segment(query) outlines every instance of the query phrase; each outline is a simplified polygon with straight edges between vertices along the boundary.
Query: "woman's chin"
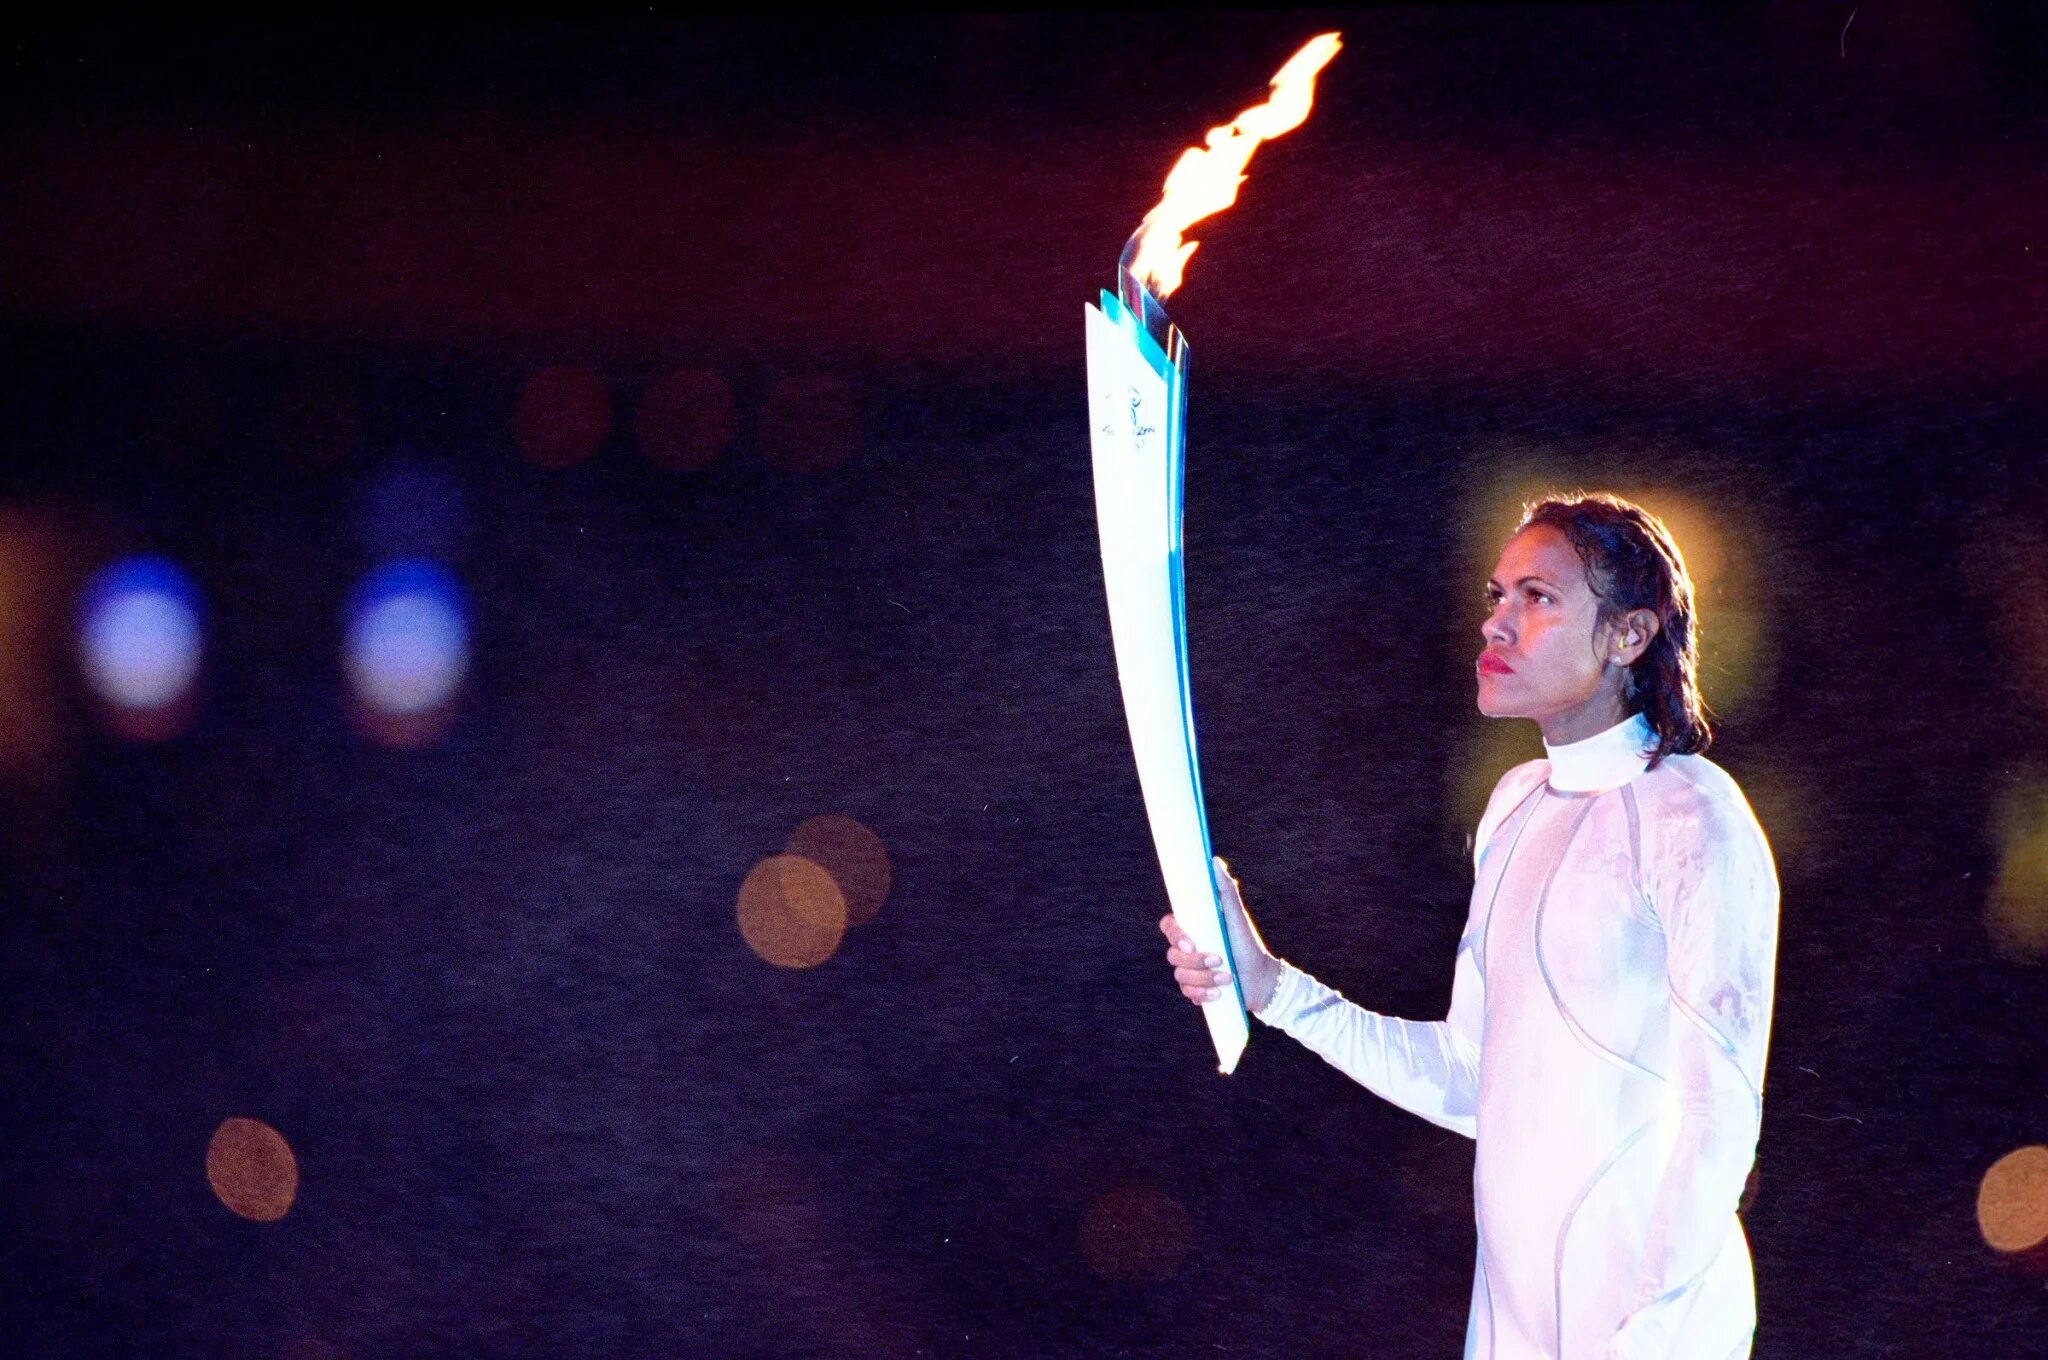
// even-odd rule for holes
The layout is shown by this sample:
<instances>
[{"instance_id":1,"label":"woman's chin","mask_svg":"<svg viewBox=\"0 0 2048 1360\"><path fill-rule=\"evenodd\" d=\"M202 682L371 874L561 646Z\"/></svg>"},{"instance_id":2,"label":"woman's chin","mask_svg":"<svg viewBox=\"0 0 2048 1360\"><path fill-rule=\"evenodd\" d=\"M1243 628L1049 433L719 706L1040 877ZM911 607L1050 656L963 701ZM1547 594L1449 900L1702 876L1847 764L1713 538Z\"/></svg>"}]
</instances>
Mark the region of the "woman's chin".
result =
<instances>
[{"instance_id":1,"label":"woman's chin","mask_svg":"<svg viewBox=\"0 0 2048 1360\"><path fill-rule=\"evenodd\" d=\"M1482 715L1491 718L1505 718L1522 716L1516 706L1506 697L1497 692L1496 687L1482 680L1478 686L1476 702L1478 710Z\"/></svg>"}]
</instances>

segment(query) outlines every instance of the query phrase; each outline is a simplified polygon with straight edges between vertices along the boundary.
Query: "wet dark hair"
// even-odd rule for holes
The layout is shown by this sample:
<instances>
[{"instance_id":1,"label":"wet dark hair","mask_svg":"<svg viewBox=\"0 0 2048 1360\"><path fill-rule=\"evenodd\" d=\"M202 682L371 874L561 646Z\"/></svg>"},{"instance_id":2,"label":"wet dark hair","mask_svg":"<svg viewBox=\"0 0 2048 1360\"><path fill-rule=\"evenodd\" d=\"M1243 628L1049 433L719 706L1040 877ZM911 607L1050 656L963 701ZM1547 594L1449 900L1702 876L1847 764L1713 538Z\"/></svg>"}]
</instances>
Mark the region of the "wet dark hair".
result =
<instances>
[{"instance_id":1,"label":"wet dark hair","mask_svg":"<svg viewBox=\"0 0 2048 1360\"><path fill-rule=\"evenodd\" d=\"M1659 518L1621 498L1603 492L1550 496L1525 505L1518 531L1543 524L1561 532L1579 555L1599 604L1596 628L1642 608L1656 614L1660 628L1643 654L1629 669L1623 687L1627 713L1644 713L1659 740L1650 762L1651 769L1667 755L1704 753L1712 744L1713 733L1698 685L1698 641L1693 589L1676 542Z\"/></svg>"}]
</instances>

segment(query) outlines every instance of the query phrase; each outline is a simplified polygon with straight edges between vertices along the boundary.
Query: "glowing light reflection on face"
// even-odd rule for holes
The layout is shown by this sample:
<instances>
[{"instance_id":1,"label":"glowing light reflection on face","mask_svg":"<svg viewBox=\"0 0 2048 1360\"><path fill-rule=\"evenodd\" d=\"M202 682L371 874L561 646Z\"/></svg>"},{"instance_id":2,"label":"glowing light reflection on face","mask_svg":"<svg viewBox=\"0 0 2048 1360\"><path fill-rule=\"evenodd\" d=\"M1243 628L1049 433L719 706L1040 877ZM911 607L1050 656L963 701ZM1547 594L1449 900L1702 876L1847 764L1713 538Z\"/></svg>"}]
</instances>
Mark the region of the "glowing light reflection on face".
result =
<instances>
[{"instance_id":1,"label":"glowing light reflection on face","mask_svg":"<svg viewBox=\"0 0 2048 1360\"><path fill-rule=\"evenodd\" d=\"M1505 657L1512 674L1478 673L1478 706L1487 716L1543 719L1589 703L1599 691L1608 668L1594 644L1598 605L1578 554L1561 532L1548 526L1536 526L1514 535L1503 549L1491 578L1497 585L1495 604L1482 631L1486 651Z\"/></svg>"},{"instance_id":2,"label":"glowing light reflection on face","mask_svg":"<svg viewBox=\"0 0 2048 1360\"><path fill-rule=\"evenodd\" d=\"M1482 463L1497 470L1469 491L1462 511L1464 572L1458 578L1452 637L1459 660L1469 667L1479 649L1473 626L1486 616L1481 587L1529 503L1576 488L1602 487L1658 517L1676 541L1694 588L1702 692L1714 714L1724 718L1739 715L1750 698L1768 689L1775 659L1757 563L1771 562L1773 571L1797 571L1796 547L1772 532L1766 507L1747 506L1740 545L1702 494L1640 481L1632 470L1645 465L1645 453L1632 445L1611 442L1574 454L1552 447L1510 445L1489 450ZM1470 831L1503 769L1543 754L1539 735L1520 723L1474 722L1457 773L1451 812L1458 824ZM1680 459L1696 468L1712 466L1701 450L1652 449L1658 464ZM1782 791L1794 802L1804 794L1788 779ZM1765 796L1779 791L1766 784Z\"/></svg>"}]
</instances>

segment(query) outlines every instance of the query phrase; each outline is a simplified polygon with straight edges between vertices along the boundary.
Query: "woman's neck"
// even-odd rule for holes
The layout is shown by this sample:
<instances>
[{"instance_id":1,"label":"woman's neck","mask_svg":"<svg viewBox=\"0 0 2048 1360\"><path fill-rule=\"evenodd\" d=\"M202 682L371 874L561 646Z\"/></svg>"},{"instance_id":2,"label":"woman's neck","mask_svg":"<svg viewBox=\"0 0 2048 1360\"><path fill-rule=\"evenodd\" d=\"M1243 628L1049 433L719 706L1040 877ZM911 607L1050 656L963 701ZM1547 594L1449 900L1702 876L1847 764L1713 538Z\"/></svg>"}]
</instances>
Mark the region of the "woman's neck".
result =
<instances>
[{"instance_id":1,"label":"woman's neck","mask_svg":"<svg viewBox=\"0 0 2048 1360\"><path fill-rule=\"evenodd\" d=\"M1547 783L1558 792L1594 792L1623 785L1643 773L1652 757L1657 737L1644 716L1639 713L1623 719L1603 731L1571 743L1557 744L1546 742L1546 755L1551 764Z\"/></svg>"},{"instance_id":2,"label":"woman's neck","mask_svg":"<svg viewBox=\"0 0 2048 1360\"><path fill-rule=\"evenodd\" d=\"M1544 743L1553 746L1560 746L1583 740L1612 728L1629 716L1618 687L1604 687L1584 703L1572 709L1538 719Z\"/></svg>"}]
</instances>

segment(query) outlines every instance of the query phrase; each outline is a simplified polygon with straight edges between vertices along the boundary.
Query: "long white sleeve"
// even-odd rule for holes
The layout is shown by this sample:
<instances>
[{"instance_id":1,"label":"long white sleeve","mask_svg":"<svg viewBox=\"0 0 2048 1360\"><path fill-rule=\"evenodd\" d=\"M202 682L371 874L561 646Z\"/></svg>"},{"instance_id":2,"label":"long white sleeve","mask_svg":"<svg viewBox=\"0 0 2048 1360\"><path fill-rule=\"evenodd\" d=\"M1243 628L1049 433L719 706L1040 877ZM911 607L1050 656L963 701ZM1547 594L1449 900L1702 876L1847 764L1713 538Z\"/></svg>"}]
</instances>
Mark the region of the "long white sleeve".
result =
<instances>
[{"instance_id":1,"label":"long white sleeve","mask_svg":"<svg viewBox=\"0 0 2048 1360\"><path fill-rule=\"evenodd\" d=\"M1291 1036L1361 1084L1401 1108L1468 1137L1476 1137L1481 1043L1485 1012L1485 986L1481 958L1487 914L1476 892L1455 961L1450 1011L1443 1021L1415 1021L1395 1018L1360 1007L1292 965L1283 964L1281 980L1270 1003L1257 1015L1261 1020ZM1509 771L1494 789L1475 836L1475 872L1484 866L1505 821L1544 780L1543 762L1528 762Z\"/></svg>"},{"instance_id":2,"label":"long white sleeve","mask_svg":"<svg viewBox=\"0 0 2048 1360\"><path fill-rule=\"evenodd\" d=\"M1470 1138L1476 1136L1483 985L1468 936L1458 952L1450 1013L1444 1021L1424 1022L1393 1018L1362 1008L1293 966L1284 964L1280 985L1257 1017L1293 1037L1359 1083L1399 1107Z\"/></svg>"},{"instance_id":3,"label":"long white sleeve","mask_svg":"<svg viewBox=\"0 0 2048 1360\"><path fill-rule=\"evenodd\" d=\"M1772 1012L1779 894L1769 846L1731 781L1720 798L1698 790L1659 820L1645 868L1644 888L1664 929L1671 1006L1667 1078L1678 1105L1678 1135L1648 1217L1643 1252L1626 1313L1609 1353L1616 1360L1670 1355L1687 1295L1729 1240L1731 1222L1754 1157L1759 1132L1764 1068Z\"/></svg>"}]
</instances>

